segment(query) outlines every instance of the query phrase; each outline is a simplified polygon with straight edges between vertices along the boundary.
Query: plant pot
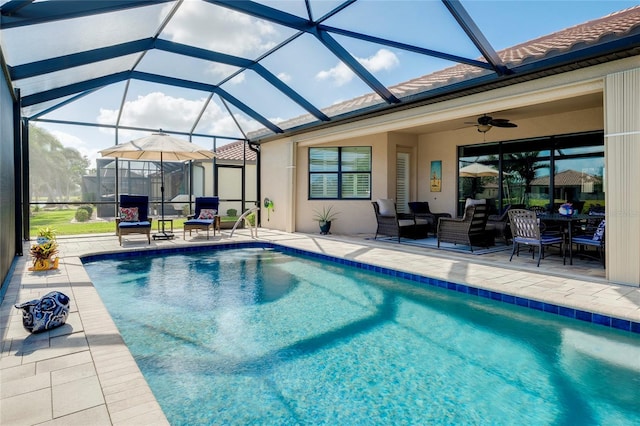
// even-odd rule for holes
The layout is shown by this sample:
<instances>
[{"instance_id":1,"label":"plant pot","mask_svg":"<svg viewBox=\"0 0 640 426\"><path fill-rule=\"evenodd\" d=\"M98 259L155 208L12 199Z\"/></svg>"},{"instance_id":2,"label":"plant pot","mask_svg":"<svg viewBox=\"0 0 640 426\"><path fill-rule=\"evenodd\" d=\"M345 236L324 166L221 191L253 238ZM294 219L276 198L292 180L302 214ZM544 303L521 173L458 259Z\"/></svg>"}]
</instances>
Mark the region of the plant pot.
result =
<instances>
[{"instance_id":1,"label":"plant pot","mask_svg":"<svg viewBox=\"0 0 640 426\"><path fill-rule=\"evenodd\" d=\"M34 259L33 267L27 268L31 271L42 271L54 269L58 269L59 260L58 256L54 259L50 258L44 259Z\"/></svg>"},{"instance_id":2,"label":"plant pot","mask_svg":"<svg viewBox=\"0 0 640 426\"><path fill-rule=\"evenodd\" d=\"M328 222L319 222L320 230L322 235L327 235L329 232L331 225L331 221L326 221Z\"/></svg>"}]
</instances>

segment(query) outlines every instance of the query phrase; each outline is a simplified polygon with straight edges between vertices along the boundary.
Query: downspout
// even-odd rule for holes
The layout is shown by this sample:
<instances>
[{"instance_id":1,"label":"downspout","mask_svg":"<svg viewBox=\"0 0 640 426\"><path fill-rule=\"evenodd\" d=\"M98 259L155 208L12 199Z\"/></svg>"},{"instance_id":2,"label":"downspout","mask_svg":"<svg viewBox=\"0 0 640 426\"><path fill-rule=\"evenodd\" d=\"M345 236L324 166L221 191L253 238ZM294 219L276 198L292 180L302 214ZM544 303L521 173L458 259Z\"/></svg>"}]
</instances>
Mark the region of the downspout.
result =
<instances>
[{"instance_id":1,"label":"downspout","mask_svg":"<svg viewBox=\"0 0 640 426\"><path fill-rule=\"evenodd\" d=\"M256 171L257 207L260 207L261 201L261 173L260 150L260 145L250 141L248 141L247 147L256 153ZM257 221L256 223L261 225L262 208L257 211Z\"/></svg>"},{"instance_id":2,"label":"downspout","mask_svg":"<svg viewBox=\"0 0 640 426\"><path fill-rule=\"evenodd\" d=\"M296 175L297 153L297 142L291 141L289 153L290 156L287 167L288 171L287 175L289 192L289 207L287 210L287 215L286 232L292 233L296 231L296 217L297 213L296 196Z\"/></svg>"}]
</instances>

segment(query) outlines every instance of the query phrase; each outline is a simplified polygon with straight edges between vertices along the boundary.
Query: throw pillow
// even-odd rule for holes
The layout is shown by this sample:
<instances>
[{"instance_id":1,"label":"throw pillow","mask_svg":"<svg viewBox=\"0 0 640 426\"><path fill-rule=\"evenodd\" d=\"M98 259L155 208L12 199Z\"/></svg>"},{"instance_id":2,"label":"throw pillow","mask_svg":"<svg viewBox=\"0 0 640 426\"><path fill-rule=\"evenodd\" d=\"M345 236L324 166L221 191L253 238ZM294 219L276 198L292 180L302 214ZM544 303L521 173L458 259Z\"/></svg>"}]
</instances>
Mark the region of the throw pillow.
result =
<instances>
[{"instance_id":1,"label":"throw pillow","mask_svg":"<svg viewBox=\"0 0 640 426\"><path fill-rule=\"evenodd\" d=\"M378 199L377 201L379 208L379 212L381 216L395 216L395 204L394 200L390 199Z\"/></svg>"},{"instance_id":2,"label":"throw pillow","mask_svg":"<svg viewBox=\"0 0 640 426\"><path fill-rule=\"evenodd\" d=\"M487 200L485 199L481 199L477 200L475 199L467 198L465 204L465 209L470 206L475 205L483 205L487 203Z\"/></svg>"},{"instance_id":3,"label":"throw pillow","mask_svg":"<svg viewBox=\"0 0 640 426\"><path fill-rule=\"evenodd\" d=\"M201 209L198 219L214 219L217 214L217 210L215 209Z\"/></svg>"},{"instance_id":4,"label":"throw pillow","mask_svg":"<svg viewBox=\"0 0 640 426\"><path fill-rule=\"evenodd\" d=\"M121 221L128 222L138 222L139 220L139 216L138 207L121 207L120 210L120 217Z\"/></svg>"},{"instance_id":5,"label":"throw pillow","mask_svg":"<svg viewBox=\"0 0 640 426\"><path fill-rule=\"evenodd\" d=\"M593 241L602 241L602 239L604 235L605 230L606 220L602 220L598 226L593 236Z\"/></svg>"}]
</instances>

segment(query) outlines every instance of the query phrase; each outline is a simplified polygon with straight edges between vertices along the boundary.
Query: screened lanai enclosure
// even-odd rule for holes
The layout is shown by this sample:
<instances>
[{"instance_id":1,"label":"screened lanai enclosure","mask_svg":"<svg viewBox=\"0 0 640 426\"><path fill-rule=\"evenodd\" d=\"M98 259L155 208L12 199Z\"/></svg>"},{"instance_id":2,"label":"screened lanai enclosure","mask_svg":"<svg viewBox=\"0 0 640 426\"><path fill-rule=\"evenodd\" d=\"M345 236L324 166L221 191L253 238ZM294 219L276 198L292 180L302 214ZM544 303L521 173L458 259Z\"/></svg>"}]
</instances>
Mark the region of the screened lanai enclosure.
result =
<instances>
[{"instance_id":1,"label":"screened lanai enclosure","mask_svg":"<svg viewBox=\"0 0 640 426\"><path fill-rule=\"evenodd\" d=\"M181 217L191 209L193 197L219 195L222 213L232 216L270 196L274 188L293 195L295 176L272 178L280 168L294 174L295 149L265 161L265 149L274 141L304 148L306 135L373 120L375 126L426 107L410 130L397 127L392 135L435 134L467 126L475 131L479 115L507 109L504 92L463 116L437 110L439 105L497 90L637 56L640 49L640 37L632 1L589 2L589 7L576 7L574 2L540 2L448 0L432 1L298 0L285 1L175 0L36 1L0 0L0 43L3 69L0 97L0 197L1 277L5 278L15 254L20 254L41 212L65 209L72 212L69 222L78 223L74 212L83 205L91 205L89 233L112 223L120 194L148 194L154 214L162 198L159 163L116 160L99 156L100 150L161 131L216 152L215 160L165 163L165 201L172 216ZM479 139L454 142L457 167L476 161L494 167L501 175L467 182L443 166L443 180L457 179L452 198L463 199L469 191L495 199L498 207L518 199L550 205L572 195L603 201L605 134L600 127L595 145L587 131L564 135L581 140L580 145L556 145L557 140L538 146L537 137L504 137L483 147ZM336 162L316 178L334 179L338 186L357 181L358 201L376 194L382 164L393 164L396 159L375 160L380 153L374 149L356 181ZM300 202L281 203L269 225L294 230ZM539 171L532 180L524 179L514 163L520 154L536 152ZM527 120L542 110L531 104L526 110L513 108L508 118ZM604 102L593 90L584 97L585 107ZM342 199L315 191L302 201ZM567 29L572 36L550 40L545 35ZM566 104L559 101L545 108L551 113ZM587 183L572 184L577 175ZM355 193L343 187L336 194ZM578 174L564 181L569 170ZM286 165L272 160L287 157Z\"/></svg>"}]
</instances>

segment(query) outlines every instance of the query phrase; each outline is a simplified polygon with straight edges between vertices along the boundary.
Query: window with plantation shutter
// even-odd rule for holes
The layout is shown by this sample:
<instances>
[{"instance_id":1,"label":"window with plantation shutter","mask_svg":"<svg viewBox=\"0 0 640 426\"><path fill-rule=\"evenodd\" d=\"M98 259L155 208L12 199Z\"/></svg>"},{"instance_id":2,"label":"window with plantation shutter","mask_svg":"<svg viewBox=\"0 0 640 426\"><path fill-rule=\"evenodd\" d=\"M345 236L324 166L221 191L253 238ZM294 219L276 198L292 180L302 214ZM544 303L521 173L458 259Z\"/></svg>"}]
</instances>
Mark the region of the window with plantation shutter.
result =
<instances>
[{"instance_id":1,"label":"window with plantation shutter","mask_svg":"<svg viewBox=\"0 0 640 426\"><path fill-rule=\"evenodd\" d=\"M403 153L397 153L396 166L396 197L397 211L401 213L409 213L409 208L408 208L410 184L409 173L409 164L410 158L408 153Z\"/></svg>"},{"instance_id":2,"label":"window with plantation shutter","mask_svg":"<svg viewBox=\"0 0 640 426\"><path fill-rule=\"evenodd\" d=\"M333 147L329 148L309 148L309 199L370 199L371 193L371 147Z\"/></svg>"}]
</instances>

